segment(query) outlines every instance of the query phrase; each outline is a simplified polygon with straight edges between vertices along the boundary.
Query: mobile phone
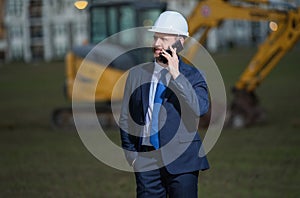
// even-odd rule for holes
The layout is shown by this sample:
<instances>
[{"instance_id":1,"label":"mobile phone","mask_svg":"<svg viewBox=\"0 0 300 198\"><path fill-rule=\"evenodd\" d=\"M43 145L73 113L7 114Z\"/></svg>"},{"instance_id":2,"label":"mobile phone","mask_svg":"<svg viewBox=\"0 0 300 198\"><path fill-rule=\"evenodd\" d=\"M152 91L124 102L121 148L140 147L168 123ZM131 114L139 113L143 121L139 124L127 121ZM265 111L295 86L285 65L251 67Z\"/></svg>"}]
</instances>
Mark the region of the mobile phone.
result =
<instances>
[{"instance_id":1,"label":"mobile phone","mask_svg":"<svg viewBox=\"0 0 300 198\"><path fill-rule=\"evenodd\" d=\"M172 46L172 48L176 48L176 53L178 53L183 50L183 45L182 45L180 40L177 40ZM168 62L168 61L161 53L160 56L158 58L159 61L165 64L169 63ZM166 51L168 53L172 56L172 53L169 47Z\"/></svg>"}]
</instances>

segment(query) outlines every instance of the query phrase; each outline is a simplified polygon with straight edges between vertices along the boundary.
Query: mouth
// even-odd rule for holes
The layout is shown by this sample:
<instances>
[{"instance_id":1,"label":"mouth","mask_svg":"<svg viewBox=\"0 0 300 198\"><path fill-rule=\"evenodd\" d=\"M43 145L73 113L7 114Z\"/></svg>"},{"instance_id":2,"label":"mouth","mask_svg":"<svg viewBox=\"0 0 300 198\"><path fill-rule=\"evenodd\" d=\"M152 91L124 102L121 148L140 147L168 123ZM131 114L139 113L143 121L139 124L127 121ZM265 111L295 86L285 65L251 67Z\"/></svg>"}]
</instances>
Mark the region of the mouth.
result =
<instances>
[{"instance_id":1,"label":"mouth","mask_svg":"<svg viewBox=\"0 0 300 198\"><path fill-rule=\"evenodd\" d=\"M162 48L160 48L154 47L153 50L155 56L159 56L160 54L161 52L162 54Z\"/></svg>"}]
</instances>

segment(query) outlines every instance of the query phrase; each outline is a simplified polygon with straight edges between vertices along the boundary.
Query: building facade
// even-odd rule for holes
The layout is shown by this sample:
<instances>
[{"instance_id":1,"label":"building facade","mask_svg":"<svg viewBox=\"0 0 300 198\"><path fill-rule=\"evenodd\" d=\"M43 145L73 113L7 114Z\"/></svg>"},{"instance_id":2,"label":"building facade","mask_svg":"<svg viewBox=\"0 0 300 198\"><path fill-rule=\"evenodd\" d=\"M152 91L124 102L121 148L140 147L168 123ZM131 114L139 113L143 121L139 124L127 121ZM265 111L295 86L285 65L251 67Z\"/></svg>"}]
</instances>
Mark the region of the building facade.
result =
<instances>
[{"instance_id":1,"label":"building facade","mask_svg":"<svg viewBox=\"0 0 300 198\"><path fill-rule=\"evenodd\" d=\"M7 49L6 58L8 60L24 60L27 62L34 60L50 60L63 58L67 51L76 45L80 45L87 40L88 34L87 12L84 10L79 10L75 8L73 0L8 0L5 5L5 13L4 20L6 32Z\"/></svg>"},{"instance_id":2,"label":"building facade","mask_svg":"<svg viewBox=\"0 0 300 198\"><path fill-rule=\"evenodd\" d=\"M27 62L34 60L48 60L62 59L69 50L73 47L87 42L89 34L89 28L88 13L87 9L83 10L78 10L74 5L75 0L0 0L0 60L23 60ZM262 42L270 30L267 22L252 22L246 21L226 20L220 27L212 29L209 34L207 39L206 46L210 52L214 52L220 49L225 49L230 47L243 45L247 46ZM186 16L188 16L198 1L196 0L168 0L168 9L173 10L178 10ZM300 0L272 0L272 2L290 3L299 6ZM90 0L92 3L94 0Z\"/></svg>"}]
</instances>

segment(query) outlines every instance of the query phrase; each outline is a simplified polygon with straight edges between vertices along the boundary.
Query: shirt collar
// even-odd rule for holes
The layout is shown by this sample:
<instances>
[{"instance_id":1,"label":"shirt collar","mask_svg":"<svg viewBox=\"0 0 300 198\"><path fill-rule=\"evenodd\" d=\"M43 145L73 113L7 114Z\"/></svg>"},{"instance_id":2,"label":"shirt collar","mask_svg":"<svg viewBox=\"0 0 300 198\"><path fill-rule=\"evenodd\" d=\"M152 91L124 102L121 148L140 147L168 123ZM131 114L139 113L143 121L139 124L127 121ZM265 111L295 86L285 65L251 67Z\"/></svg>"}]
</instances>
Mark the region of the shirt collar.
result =
<instances>
[{"instance_id":1,"label":"shirt collar","mask_svg":"<svg viewBox=\"0 0 300 198\"><path fill-rule=\"evenodd\" d=\"M155 61L154 64L155 62L154 66L155 65L154 69L154 73L158 73L162 71L163 69L167 69L168 71L168 67L166 68L160 65Z\"/></svg>"}]
</instances>

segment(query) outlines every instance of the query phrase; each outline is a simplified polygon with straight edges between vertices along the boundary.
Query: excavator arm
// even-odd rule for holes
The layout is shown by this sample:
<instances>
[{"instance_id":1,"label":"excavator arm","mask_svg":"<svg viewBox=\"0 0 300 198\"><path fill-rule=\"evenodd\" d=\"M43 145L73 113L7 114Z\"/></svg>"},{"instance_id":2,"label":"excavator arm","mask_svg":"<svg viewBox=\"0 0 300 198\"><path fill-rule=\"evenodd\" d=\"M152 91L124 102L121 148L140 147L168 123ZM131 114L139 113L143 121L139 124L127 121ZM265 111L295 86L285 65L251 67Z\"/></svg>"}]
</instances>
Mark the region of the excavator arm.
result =
<instances>
[{"instance_id":1,"label":"excavator arm","mask_svg":"<svg viewBox=\"0 0 300 198\"><path fill-rule=\"evenodd\" d=\"M234 127L243 127L263 121L265 118L265 114L259 105L258 100L254 92L257 87L266 77L286 53L296 44L300 37L300 9L292 6L286 3L275 3L268 0L237 0L233 1L223 0L206 0L198 2L188 19L191 37L200 30L204 30L199 40L200 43L204 43L208 33L211 28L217 27L225 20L269 21L272 30L264 42L259 46L258 50L236 83L233 90L234 95L229 114L228 124ZM188 54L188 58L192 58L198 49L193 45Z\"/></svg>"}]
</instances>

